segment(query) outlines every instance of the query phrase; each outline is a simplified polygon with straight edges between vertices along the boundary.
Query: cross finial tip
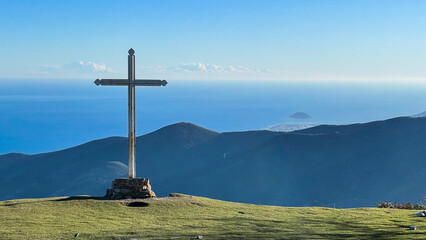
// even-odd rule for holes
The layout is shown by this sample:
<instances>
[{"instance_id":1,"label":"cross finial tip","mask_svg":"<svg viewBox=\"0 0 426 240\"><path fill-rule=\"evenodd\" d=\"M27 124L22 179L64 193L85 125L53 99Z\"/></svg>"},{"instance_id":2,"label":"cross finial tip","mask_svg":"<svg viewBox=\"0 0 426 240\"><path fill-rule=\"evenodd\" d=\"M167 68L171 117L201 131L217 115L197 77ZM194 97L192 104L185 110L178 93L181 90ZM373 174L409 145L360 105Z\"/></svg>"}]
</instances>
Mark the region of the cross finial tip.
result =
<instances>
[{"instance_id":1,"label":"cross finial tip","mask_svg":"<svg viewBox=\"0 0 426 240\"><path fill-rule=\"evenodd\" d=\"M98 86L99 86L101 82L101 80L99 79L97 79L93 82Z\"/></svg>"},{"instance_id":2,"label":"cross finial tip","mask_svg":"<svg viewBox=\"0 0 426 240\"><path fill-rule=\"evenodd\" d=\"M128 52L130 56L131 55L134 55L135 51L134 52L133 48L130 48Z\"/></svg>"}]
</instances>

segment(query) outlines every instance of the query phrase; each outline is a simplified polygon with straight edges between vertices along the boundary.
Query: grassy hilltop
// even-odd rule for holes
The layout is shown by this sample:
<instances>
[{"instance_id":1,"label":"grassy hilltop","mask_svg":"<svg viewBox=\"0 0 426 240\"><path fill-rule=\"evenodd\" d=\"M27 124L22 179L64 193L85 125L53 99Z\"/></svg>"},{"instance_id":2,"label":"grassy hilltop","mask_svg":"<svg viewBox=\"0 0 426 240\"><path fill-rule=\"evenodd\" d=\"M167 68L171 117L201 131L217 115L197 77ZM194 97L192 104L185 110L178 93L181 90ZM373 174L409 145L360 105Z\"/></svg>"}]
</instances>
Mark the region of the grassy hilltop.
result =
<instances>
[{"instance_id":1,"label":"grassy hilltop","mask_svg":"<svg viewBox=\"0 0 426 240\"><path fill-rule=\"evenodd\" d=\"M84 196L80 197L13 200L0 202L0 239L128 239L132 238L141 239L194 239L199 234L205 239L353 239L381 238L386 239L394 238L401 239L424 238L426 234L426 222L424 218L416 217L417 211L388 209L365 208L353 209L338 209L314 207L305 207L299 208L256 205L228 202L199 197L183 196L176 197L142 200L136 202L124 201L111 201L99 200ZM407 230L410 225L417 226L418 230L414 231ZM74 238L75 233L79 233L78 237Z\"/></svg>"}]
</instances>

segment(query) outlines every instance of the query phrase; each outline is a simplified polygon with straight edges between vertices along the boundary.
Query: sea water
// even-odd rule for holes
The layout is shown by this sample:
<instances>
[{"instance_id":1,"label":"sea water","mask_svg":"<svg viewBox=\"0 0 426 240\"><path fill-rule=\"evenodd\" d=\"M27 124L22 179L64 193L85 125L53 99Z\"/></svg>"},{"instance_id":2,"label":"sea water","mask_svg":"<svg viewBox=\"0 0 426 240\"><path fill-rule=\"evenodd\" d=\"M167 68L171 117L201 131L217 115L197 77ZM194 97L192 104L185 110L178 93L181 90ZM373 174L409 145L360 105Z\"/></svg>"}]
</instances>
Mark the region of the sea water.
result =
<instances>
[{"instance_id":1,"label":"sea water","mask_svg":"<svg viewBox=\"0 0 426 240\"><path fill-rule=\"evenodd\" d=\"M218 132L231 131L260 130L272 125L285 123L298 124L346 124L379 120L400 116L407 116L426 111L426 85L387 83L301 82L259 81L197 81L169 80L167 87L136 87L136 127L137 135L145 134L170 124L181 122L190 122ZM42 80L2 79L0 83L0 154L15 152L31 154L58 150L78 145L91 140L113 136L127 136L127 87L94 86L93 80ZM312 119L293 119L288 116L296 112L304 112L310 115Z\"/></svg>"}]
</instances>

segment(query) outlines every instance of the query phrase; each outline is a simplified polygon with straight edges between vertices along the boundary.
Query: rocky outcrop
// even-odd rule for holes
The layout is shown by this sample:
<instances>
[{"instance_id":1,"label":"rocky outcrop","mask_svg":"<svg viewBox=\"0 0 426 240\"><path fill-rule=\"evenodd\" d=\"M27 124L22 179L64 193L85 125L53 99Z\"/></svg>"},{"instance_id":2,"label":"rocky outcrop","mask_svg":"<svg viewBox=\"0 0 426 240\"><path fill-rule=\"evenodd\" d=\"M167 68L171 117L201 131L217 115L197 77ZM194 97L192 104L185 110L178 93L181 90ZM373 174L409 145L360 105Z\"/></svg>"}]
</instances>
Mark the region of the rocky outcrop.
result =
<instances>
[{"instance_id":1,"label":"rocky outcrop","mask_svg":"<svg viewBox=\"0 0 426 240\"><path fill-rule=\"evenodd\" d=\"M107 190L105 198L113 200L126 199L152 198L156 197L155 193L151 190L151 186L148 178L122 178L116 179L112 182L112 188Z\"/></svg>"}]
</instances>

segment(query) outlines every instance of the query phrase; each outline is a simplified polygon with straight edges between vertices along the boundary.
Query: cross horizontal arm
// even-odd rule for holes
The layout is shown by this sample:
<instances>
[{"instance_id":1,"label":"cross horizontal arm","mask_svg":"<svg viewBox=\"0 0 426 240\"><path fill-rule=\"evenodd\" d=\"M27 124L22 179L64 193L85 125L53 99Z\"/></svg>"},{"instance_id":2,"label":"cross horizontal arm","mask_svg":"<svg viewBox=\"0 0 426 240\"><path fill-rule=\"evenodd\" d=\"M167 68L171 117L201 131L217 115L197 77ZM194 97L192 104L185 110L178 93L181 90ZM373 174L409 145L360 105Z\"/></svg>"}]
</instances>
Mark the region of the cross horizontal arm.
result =
<instances>
[{"instance_id":1,"label":"cross horizontal arm","mask_svg":"<svg viewBox=\"0 0 426 240\"><path fill-rule=\"evenodd\" d=\"M168 81L164 80L144 79L135 79L137 80L130 81L126 79L97 79L93 82L97 85L106 86L127 86L131 85L136 86L166 86Z\"/></svg>"}]
</instances>

